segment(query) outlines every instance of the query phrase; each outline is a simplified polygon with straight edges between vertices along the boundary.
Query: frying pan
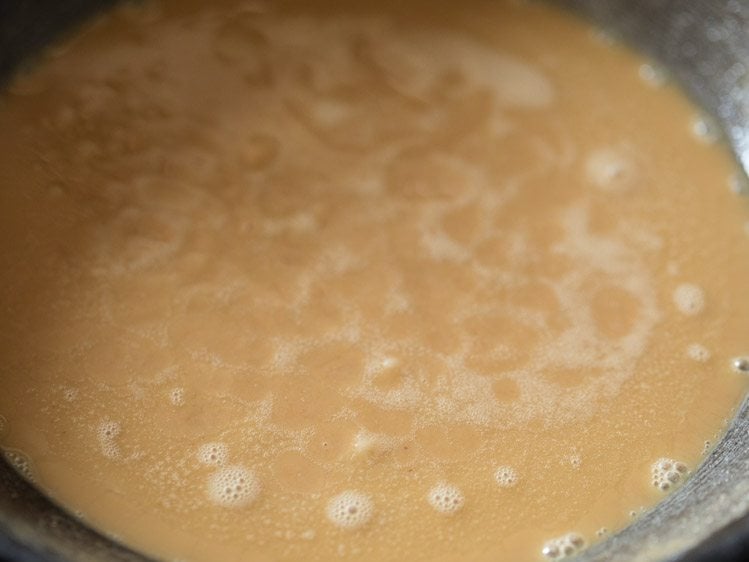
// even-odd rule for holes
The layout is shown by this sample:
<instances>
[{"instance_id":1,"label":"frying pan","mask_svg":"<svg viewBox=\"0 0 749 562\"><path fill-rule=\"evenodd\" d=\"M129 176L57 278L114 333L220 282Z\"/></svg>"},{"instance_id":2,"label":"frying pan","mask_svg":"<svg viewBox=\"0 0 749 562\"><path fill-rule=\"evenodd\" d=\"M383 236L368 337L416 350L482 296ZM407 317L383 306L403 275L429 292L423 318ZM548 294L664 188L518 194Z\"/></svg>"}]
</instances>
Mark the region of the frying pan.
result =
<instances>
[{"instance_id":1,"label":"frying pan","mask_svg":"<svg viewBox=\"0 0 749 562\"><path fill-rule=\"evenodd\" d=\"M701 0L695 3L684 0L554 0L558 4L575 11L597 23L606 33L627 43L662 64L693 100L715 118L742 169L749 170L749 0ZM578 561L662 561L699 562L711 560L737 561L749 559L749 400L745 400L723 439L687 483L624 530L582 553ZM57 506L22 479L0 457L0 560L25 562L80 561L145 561L149 559L92 530ZM116 0L0 0L0 88L21 65L27 64L41 48L86 19L110 7ZM747 205L746 198L737 203Z\"/></svg>"}]
</instances>

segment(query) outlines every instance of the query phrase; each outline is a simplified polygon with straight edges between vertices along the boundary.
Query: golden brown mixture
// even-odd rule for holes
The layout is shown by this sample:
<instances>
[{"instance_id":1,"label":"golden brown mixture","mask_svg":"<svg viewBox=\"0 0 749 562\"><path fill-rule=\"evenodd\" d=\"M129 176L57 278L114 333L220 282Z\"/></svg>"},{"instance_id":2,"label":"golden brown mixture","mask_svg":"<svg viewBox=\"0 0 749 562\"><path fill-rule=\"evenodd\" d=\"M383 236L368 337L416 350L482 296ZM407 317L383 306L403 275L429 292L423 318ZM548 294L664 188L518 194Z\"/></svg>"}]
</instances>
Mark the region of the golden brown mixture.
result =
<instances>
[{"instance_id":1,"label":"golden brown mixture","mask_svg":"<svg viewBox=\"0 0 749 562\"><path fill-rule=\"evenodd\" d=\"M735 168L726 151L690 130L697 113L672 86L656 84L652 67L569 17L542 5L495 1L327 2L173 2L121 8L49 54L47 62L14 82L0 109L0 440L9 461L88 522L162 559L199 560L527 561L572 555L664 497L695 469L748 387L730 360L748 352L749 304L742 289L749 275L748 211L727 188Z\"/></svg>"}]
</instances>

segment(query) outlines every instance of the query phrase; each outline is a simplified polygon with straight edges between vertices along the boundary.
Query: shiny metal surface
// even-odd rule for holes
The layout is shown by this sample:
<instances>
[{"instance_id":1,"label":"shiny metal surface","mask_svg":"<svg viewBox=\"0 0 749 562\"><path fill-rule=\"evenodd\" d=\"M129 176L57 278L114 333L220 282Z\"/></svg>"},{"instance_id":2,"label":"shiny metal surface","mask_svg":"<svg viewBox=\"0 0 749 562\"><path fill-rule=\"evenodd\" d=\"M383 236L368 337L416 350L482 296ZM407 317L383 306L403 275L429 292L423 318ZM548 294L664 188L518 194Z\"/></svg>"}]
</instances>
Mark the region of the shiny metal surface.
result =
<instances>
[{"instance_id":1,"label":"shiny metal surface","mask_svg":"<svg viewBox=\"0 0 749 562\"><path fill-rule=\"evenodd\" d=\"M612 36L617 37L664 65L695 101L717 120L743 169L749 169L749 1L741 0L575 0L555 1L592 19ZM741 561L749 550L749 401L745 402L726 436L684 486L626 529L583 553L578 561L659 561L674 560L696 562L716 559ZM0 560L39 561L63 560L76 561L145 561L143 557L115 544L76 521L15 475L0 459ZM52 38L57 31L112 1L74 0L64 2L17 0L0 2L0 84L21 59Z\"/></svg>"}]
</instances>

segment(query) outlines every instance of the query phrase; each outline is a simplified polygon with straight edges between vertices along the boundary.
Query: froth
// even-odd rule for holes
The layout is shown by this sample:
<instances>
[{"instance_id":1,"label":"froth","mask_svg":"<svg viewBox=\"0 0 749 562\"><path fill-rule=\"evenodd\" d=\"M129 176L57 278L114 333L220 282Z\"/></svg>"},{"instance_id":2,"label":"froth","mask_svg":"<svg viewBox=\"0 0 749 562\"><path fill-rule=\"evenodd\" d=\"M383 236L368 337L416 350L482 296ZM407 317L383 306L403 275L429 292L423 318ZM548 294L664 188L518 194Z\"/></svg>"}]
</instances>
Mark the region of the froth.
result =
<instances>
[{"instance_id":1,"label":"froth","mask_svg":"<svg viewBox=\"0 0 749 562\"><path fill-rule=\"evenodd\" d=\"M660 458L651 467L652 480L651 481L653 486L664 492L681 483L689 471L684 463L667 458Z\"/></svg>"},{"instance_id":2,"label":"froth","mask_svg":"<svg viewBox=\"0 0 749 562\"><path fill-rule=\"evenodd\" d=\"M117 438L121 432L121 427L119 423L109 420L101 422L97 428L97 436L102 454L108 458L116 458L121 454L117 442Z\"/></svg>"},{"instance_id":3,"label":"froth","mask_svg":"<svg viewBox=\"0 0 749 562\"><path fill-rule=\"evenodd\" d=\"M679 311L685 315L692 316L699 314L705 307L705 295L703 289L695 284L685 283L678 286L675 290L673 296L674 303Z\"/></svg>"},{"instance_id":4,"label":"froth","mask_svg":"<svg viewBox=\"0 0 749 562\"><path fill-rule=\"evenodd\" d=\"M358 457L371 458L376 457L393 449L396 441L387 435L375 434L362 430L357 433L353 441L352 447L354 456Z\"/></svg>"},{"instance_id":5,"label":"froth","mask_svg":"<svg viewBox=\"0 0 749 562\"><path fill-rule=\"evenodd\" d=\"M215 466L222 466L226 461L228 457L228 447L223 443L208 443L203 445L198 449L197 456L200 463Z\"/></svg>"},{"instance_id":6,"label":"froth","mask_svg":"<svg viewBox=\"0 0 749 562\"><path fill-rule=\"evenodd\" d=\"M589 181L598 188L605 191L624 191L634 186L637 178L637 166L630 156L623 149L605 148L593 151L589 156L586 163L586 171Z\"/></svg>"},{"instance_id":7,"label":"froth","mask_svg":"<svg viewBox=\"0 0 749 562\"><path fill-rule=\"evenodd\" d=\"M508 488L516 486L519 478L515 468L508 466L499 466L495 472L495 479L500 487L504 488Z\"/></svg>"},{"instance_id":8,"label":"froth","mask_svg":"<svg viewBox=\"0 0 749 562\"><path fill-rule=\"evenodd\" d=\"M687 349L687 356L691 359L695 361L703 363L708 361L710 359L711 355L710 351L703 345L696 343L690 344Z\"/></svg>"},{"instance_id":9,"label":"froth","mask_svg":"<svg viewBox=\"0 0 749 562\"><path fill-rule=\"evenodd\" d=\"M575 555L581 551L585 546L585 541L582 536L576 533L569 533L563 536L553 539L545 543L542 549L542 553L546 558L554 560L561 560Z\"/></svg>"},{"instance_id":10,"label":"froth","mask_svg":"<svg viewBox=\"0 0 749 562\"><path fill-rule=\"evenodd\" d=\"M169 394L170 402L175 406L180 406L184 404L184 389L180 387L176 387L171 390Z\"/></svg>"},{"instance_id":11,"label":"froth","mask_svg":"<svg viewBox=\"0 0 749 562\"><path fill-rule=\"evenodd\" d=\"M360 527L367 523L372 517L374 510L373 502L369 496L361 492L352 490L348 490L336 496L329 501L327 506L326 513L329 520L335 525L342 528L351 529Z\"/></svg>"},{"instance_id":12,"label":"froth","mask_svg":"<svg viewBox=\"0 0 749 562\"><path fill-rule=\"evenodd\" d=\"M31 460L24 452L14 449L3 449L3 455L7 462L25 479L30 482L34 482L35 478Z\"/></svg>"},{"instance_id":13,"label":"froth","mask_svg":"<svg viewBox=\"0 0 749 562\"><path fill-rule=\"evenodd\" d=\"M437 511L444 514L452 514L462 509L465 502L464 496L460 489L452 485L443 482L438 484L431 489L427 496L428 501L433 508Z\"/></svg>"},{"instance_id":14,"label":"froth","mask_svg":"<svg viewBox=\"0 0 749 562\"><path fill-rule=\"evenodd\" d=\"M253 472L240 465L233 465L221 469L211 475L208 481L208 496L215 503L221 506L235 508L246 506L252 503L260 493L260 484Z\"/></svg>"}]
</instances>

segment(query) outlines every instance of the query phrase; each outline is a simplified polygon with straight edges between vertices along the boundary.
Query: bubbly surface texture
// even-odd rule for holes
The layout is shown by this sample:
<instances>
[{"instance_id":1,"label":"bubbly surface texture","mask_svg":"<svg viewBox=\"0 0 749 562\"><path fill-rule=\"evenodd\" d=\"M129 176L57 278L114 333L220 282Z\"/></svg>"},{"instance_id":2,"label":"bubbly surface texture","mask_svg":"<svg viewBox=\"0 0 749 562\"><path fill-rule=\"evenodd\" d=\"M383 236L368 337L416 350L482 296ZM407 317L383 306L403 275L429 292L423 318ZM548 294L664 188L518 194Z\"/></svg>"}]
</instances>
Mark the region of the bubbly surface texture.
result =
<instances>
[{"instance_id":1,"label":"bubbly surface texture","mask_svg":"<svg viewBox=\"0 0 749 562\"><path fill-rule=\"evenodd\" d=\"M732 187L739 171L707 122L658 69L568 15L538 3L510 2L173 1L121 6L46 53L38 65L16 78L0 101L0 439L6 460L86 521L139 550L167 560L458 561L562 559L574 555L678 488L699 465L709 442L716 443L747 388L749 308L745 287L749 274L749 208Z\"/></svg>"}]
</instances>

